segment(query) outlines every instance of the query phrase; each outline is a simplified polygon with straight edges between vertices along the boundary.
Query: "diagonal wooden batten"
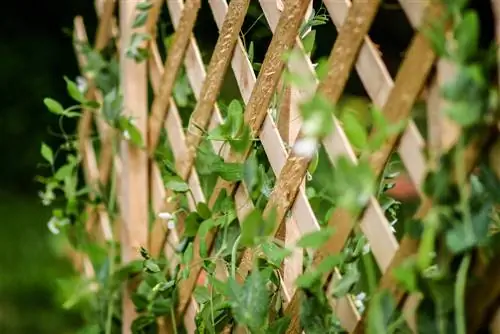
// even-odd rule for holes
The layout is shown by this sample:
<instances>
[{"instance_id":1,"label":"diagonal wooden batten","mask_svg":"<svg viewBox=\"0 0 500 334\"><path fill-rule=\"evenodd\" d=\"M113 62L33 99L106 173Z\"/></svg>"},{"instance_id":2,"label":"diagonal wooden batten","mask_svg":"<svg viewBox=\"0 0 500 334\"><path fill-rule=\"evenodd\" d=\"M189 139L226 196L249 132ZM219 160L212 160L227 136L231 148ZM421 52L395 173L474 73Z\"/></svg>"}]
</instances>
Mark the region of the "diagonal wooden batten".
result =
<instances>
[{"instance_id":1,"label":"diagonal wooden batten","mask_svg":"<svg viewBox=\"0 0 500 334\"><path fill-rule=\"evenodd\" d=\"M377 49L367 35L363 44L360 50L356 64L356 69L361 80L370 98L377 107L382 108L385 103L394 84ZM411 179L419 189L426 171L425 159L423 152L425 144L414 122L410 119L406 128L400 140L398 151ZM340 1L332 0L323 0L324 4L330 14L334 24L338 29L342 24L351 5L349 0ZM413 15L420 19L411 21L414 27L418 27L424 8L424 3L416 2L408 6L403 7L407 15Z\"/></svg>"},{"instance_id":2,"label":"diagonal wooden batten","mask_svg":"<svg viewBox=\"0 0 500 334\"><path fill-rule=\"evenodd\" d=\"M104 48L110 39L111 35L112 18L115 7L115 0L106 0L104 3L102 14L101 14L96 36L95 45L95 49L99 51L100 50L104 49Z\"/></svg>"},{"instance_id":3,"label":"diagonal wooden batten","mask_svg":"<svg viewBox=\"0 0 500 334\"><path fill-rule=\"evenodd\" d=\"M289 1L279 22L277 32L273 37L251 96L246 108L244 116L247 124L249 124L252 134L255 134L260 128L264 120L271 97L284 67L284 61L281 55L292 47L301 21L307 9L308 1ZM187 280L182 282L180 288L178 313L182 314L184 310L186 302L194 288L195 281L201 269L200 265L190 267L191 271ZM230 194L235 186L219 179L209 201L209 206L213 206L216 200L223 189L229 190ZM197 238L194 243L194 258L191 264L197 264L199 260L199 243L203 242ZM205 240L208 249L210 250L215 237L215 232L211 231ZM231 161L240 161L245 159L240 155L230 154L228 160ZM229 5L230 13L231 13L232 0Z\"/></svg>"},{"instance_id":4,"label":"diagonal wooden batten","mask_svg":"<svg viewBox=\"0 0 500 334\"><path fill-rule=\"evenodd\" d=\"M227 68L230 55L239 31L235 25L242 25L246 12L245 1L238 0L232 4L233 8L226 18L224 31L222 30L215 48L214 55L210 62L208 75L205 73L198 48L192 36L187 47L185 60L186 64L186 71L195 95L198 101L197 106L190 121L191 127L199 126L198 121L192 125L194 114L198 113L198 118L204 122L205 126L211 120L211 124L216 124L212 121L222 122L222 118L215 102L225 72ZM195 151L200 141L202 139L188 130L186 142L191 138L193 147L188 146L188 150L178 159L176 159L176 168L184 180L189 179L190 171L194 163ZM171 14L175 29L180 25L180 14L183 9L183 3L179 0L167 1L167 5ZM163 238L163 234L158 233L160 221L157 219L153 224L152 244L158 244L157 239ZM165 203L164 209L171 210L178 205L174 203ZM201 87L194 84L194 83L204 82ZM173 194L169 191L165 195L169 197Z\"/></svg>"},{"instance_id":5,"label":"diagonal wooden batten","mask_svg":"<svg viewBox=\"0 0 500 334\"><path fill-rule=\"evenodd\" d=\"M99 183L101 175L100 171L92 143L89 137L93 118L92 111L85 109L78 125L79 145L79 151L82 156L84 168L83 169L87 185L91 185L93 191L89 196L95 199L95 192L99 192ZM112 234L111 227L107 213L101 204L97 209L102 235L105 240L112 240ZM75 39L82 42L87 42L87 36L82 17L75 17L74 30ZM87 61L85 55L75 46L79 66L82 71ZM95 89L91 86L86 94L86 98L92 98L95 94ZM93 218L91 217L87 224L89 228L92 224ZM101 137L102 145L106 145L105 140ZM89 207L87 211L93 214L93 210Z\"/></svg>"},{"instance_id":6,"label":"diagonal wooden batten","mask_svg":"<svg viewBox=\"0 0 500 334\"><path fill-rule=\"evenodd\" d=\"M181 157L179 174L186 179L194 162L197 148L201 142L202 136L200 129L206 129L209 123L212 111L221 87L225 74L230 62L231 57L249 5L249 0L235 0L230 3L228 14L227 14L207 70L207 74L201 90L200 97L192 114L188 127L186 141L187 139L188 150L187 155Z\"/></svg>"},{"instance_id":7,"label":"diagonal wooden batten","mask_svg":"<svg viewBox=\"0 0 500 334\"><path fill-rule=\"evenodd\" d=\"M177 76L183 61L186 49L190 40L197 16L199 10L201 5L200 0L187 0L180 22L174 34L172 45L168 52L164 67L165 69L161 81L160 88L154 99L151 109L151 114L148 123L148 149L150 155L154 154L157 146L160 133L163 124Z\"/></svg>"}]
</instances>

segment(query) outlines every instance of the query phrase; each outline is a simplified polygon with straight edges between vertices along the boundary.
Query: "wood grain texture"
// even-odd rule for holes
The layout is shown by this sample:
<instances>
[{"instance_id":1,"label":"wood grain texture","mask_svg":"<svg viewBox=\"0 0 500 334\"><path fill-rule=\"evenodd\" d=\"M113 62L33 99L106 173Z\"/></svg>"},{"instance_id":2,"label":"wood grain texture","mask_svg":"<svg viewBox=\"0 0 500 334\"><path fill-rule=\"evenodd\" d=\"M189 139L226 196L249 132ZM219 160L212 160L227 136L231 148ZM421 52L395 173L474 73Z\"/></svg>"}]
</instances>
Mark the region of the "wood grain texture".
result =
<instances>
[{"instance_id":1,"label":"wood grain texture","mask_svg":"<svg viewBox=\"0 0 500 334\"><path fill-rule=\"evenodd\" d=\"M140 257L139 248L147 245L148 220L149 216L148 207L148 156L145 150L123 140L121 144L120 154L122 158L121 199L120 205L122 226L121 231L121 246L122 260L125 264ZM121 41L120 68L121 86L123 97L124 114L133 117L135 124L143 139L147 138L147 123L148 107L146 63L138 63L126 56L126 50L125 46L129 44L133 32L145 32L145 27L134 29L132 27L133 20L136 14L136 5L135 1L120 0L120 35ZM130 282L124 289L122 325L122 333L130 333L131 324L136 315L135 308L130 298L131 289L134 285Z\"/></svg>"},{"instance_id":2,"label":"wood grain texture","mask_svg":"<svg viewBox=\"0 0 500 334\"><path fill-rule=\"evenodd\" d=\"M200 0L187 0L179 24L175 31L171 47L167 51L167 57L164 67L165 68L161 80L160 88L153 101L151 109L151 114L149 118L148 141L148 146L149 154L153 155L156 149L161 131L168 108L174 86L187 49L201 4Z\"/></svg>"}]
</instances>

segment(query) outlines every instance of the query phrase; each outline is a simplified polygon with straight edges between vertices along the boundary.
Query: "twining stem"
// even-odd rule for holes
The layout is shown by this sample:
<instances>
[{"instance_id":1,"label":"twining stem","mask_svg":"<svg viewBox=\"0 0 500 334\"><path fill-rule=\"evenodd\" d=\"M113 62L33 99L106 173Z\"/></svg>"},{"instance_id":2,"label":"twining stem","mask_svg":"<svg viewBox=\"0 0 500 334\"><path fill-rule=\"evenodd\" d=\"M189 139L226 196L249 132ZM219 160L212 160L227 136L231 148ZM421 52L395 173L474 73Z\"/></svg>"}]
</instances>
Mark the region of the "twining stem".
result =
<instances>
[{"instance_id":1,"label":"twining stem","mask_svg":"<svg viewBox=\"0 0 500 334\"><path fill-rule=\"evenodd\" d=\"M233 246L231 256L231 274L234 280L236 277L236 265L237 249L238 249L241 237L241 233L236 239Z\"/></svg>"},{"instance_id":2,"label":"twining stem","mask_svg":"<svg viewBox=\"0 0 500 334\"><path fill-rule=\"evenodd\" d=\"M471 259L470 253L467 253L463 258L457 273L457 279L455 287L455 292L454 296L455 302L455 325L457 334L466 334L466 327L465 304L465 300L464 300L466 284L468 271L470 265Z\"/></svg>"}]
</instances>

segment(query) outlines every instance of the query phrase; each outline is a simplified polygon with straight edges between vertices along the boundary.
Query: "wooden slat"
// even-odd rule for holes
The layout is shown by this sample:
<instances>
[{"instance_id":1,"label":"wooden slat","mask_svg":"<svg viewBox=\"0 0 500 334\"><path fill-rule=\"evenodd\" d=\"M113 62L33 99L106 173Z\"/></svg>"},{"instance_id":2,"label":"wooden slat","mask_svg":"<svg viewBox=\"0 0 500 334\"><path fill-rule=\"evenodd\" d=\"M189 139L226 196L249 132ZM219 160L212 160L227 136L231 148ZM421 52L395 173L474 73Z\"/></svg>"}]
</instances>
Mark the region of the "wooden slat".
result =
<instances>
[{"instance_id":1,"label":"wooden slat","mask_svg":"<svg viewBox=\"0 0 500 334\"><path fill-rule=\"evenodd\" d=\"M121 183L121 201L120 205L122 226L121 233L121 245L122 259L124 263L140 258L139 248L147 245L148 215L148 159L147 152L129 142L123 140L121 144L121 153L123 166ZM123 98L124 114L133 117L135 125L144 141L147 134L147 119L148 109L146 63L137 63L125 55L126 49L122 47L120 55L120 73ZM128 45L133 32L145 32L145 27L132 29L132 25L136 12L136 1L120 0L120 30L121 46ZM123 297L122 333L129 333L131 325L136 313L135 308L131 300L129 287L125 287Z\"/></svg>"},{"instance_id":2,"label":"wooden slat","mask_svg":"<svg viewBox=\"0 0 500 334\"><path fill-rule=\"evenodd\" d=\"M187 47L196 21L197 15L201 5L200 0L188 0L185 7L179 24L175 31L171 48L169 48L164 66L165 70L161 80L160 89L156 95L151 108L151 115L149 118L148 141L148 149L151 156L156 149L160 133L172 93L185 53Z\"/></svg>"}]
</instances>

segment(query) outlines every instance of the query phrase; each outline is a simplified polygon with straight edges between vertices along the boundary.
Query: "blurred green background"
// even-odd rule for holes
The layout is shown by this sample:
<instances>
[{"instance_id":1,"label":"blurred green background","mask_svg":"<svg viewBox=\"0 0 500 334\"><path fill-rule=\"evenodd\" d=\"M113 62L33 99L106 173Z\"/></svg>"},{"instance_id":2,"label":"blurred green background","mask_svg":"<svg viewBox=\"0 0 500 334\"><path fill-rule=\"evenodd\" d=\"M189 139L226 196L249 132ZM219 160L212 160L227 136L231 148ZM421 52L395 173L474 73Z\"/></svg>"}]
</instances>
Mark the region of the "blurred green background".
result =
<instances>
[{"instance_id":1,"label":"blurred green background","mask_svg":"<svg viewBox=\"0 0 500 334\"><path fill-rule=\"evenodd\" d=\"M70 36L64 29L71 29L73 18L76 14L84 15L90 32L95 29L95 17L92 0L54 0L50 1L10 1L3 3L4 14L0 23L0 81L2 102L0 112L0 149L2 156L0 167L0 333L16 334L21 333L74 333L80 321L78 315L62 309L63 300L57 289L57 280L72 275L71 264L57 253L57 240L51 236L45 224L50 217L50 210L43 207L37 197L38 185L35 181L35 175L46 172L37 165L40 160L40 144L42 140L55 146L59 139L49 133L57 131L57 119L47 112L42 102L44 97L51 96L66 104L70 103L65 93L64 75L74 78L78 73Z\"/></svg>"}]
</instances>

